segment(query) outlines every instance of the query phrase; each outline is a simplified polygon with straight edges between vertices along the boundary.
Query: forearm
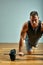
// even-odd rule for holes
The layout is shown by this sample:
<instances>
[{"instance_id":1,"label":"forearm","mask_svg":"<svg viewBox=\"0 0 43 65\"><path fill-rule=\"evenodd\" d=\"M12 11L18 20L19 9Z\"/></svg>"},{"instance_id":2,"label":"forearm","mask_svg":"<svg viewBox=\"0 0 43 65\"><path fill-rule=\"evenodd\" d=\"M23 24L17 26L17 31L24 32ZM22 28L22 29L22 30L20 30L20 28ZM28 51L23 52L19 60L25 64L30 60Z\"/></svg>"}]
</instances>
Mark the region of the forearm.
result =
<instances>
[{"instance_id":1,"label":"forearm","mask_svg":"<svg viewBox=\"0 0 43 65\"><path fill-rule=\"evenodd\" d=\"M23 38L20 38L19 45L19 52L23 51L22 50L23 42Z\"/></svg>"}]
</instances>

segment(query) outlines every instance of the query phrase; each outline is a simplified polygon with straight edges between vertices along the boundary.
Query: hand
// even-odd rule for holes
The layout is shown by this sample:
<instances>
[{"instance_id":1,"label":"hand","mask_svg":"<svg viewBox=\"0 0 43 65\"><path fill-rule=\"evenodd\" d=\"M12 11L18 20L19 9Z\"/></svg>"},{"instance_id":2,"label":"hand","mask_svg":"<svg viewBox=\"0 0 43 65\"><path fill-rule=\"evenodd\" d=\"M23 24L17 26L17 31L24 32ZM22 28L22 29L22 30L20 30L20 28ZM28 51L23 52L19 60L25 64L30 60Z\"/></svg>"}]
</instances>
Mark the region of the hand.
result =
<instances>
[{"instance_id":1,"label":"hand","mask_svg":"<svg viewBox=\"0 0 43 65\"><path fill-rule=\"evenodd\" d=\"M24 53L23 52L19 52L18 55L20 56L24 56Z\"/></svg>"}]
</instances>

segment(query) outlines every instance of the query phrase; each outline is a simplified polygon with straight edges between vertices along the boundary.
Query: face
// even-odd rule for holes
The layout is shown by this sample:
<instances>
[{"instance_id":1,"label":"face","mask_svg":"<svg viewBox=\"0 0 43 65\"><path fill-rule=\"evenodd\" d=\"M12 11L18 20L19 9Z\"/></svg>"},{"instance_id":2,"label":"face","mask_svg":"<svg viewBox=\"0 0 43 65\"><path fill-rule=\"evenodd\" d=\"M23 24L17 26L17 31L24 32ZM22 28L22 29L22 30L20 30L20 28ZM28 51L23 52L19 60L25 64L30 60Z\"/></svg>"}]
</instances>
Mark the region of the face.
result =
<instances>
[{"instance_id":1,"label":"face","mask_svg":"<svg viewBox=\"0 0 43 65\"><path fill-rule=\"evenodd\" d=\"M39 21L39 17L36 15L34 16L30 16L30 22L33 28L36 28L38 25Z\"/></svg>"}]
</instances>

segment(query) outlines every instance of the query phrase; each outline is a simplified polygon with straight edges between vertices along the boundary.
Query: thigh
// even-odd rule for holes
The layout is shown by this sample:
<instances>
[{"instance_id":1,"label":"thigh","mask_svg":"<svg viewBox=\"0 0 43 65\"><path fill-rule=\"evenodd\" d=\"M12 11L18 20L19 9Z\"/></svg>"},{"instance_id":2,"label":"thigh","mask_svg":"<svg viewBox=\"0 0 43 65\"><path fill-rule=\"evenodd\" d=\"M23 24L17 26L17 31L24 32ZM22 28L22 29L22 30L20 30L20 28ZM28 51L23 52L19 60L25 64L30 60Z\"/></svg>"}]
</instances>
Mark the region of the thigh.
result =
<instances>
[{"instance_id":1,"label":"thigh","mask_svg":"<svg viewBox=\"0 0 43 65\"><path fill-rule=\"evenodd\" d=\"M26 49L27 51L31 51L32 47L29 40L28 35L26 35L25 43L26 45Z\"/></svg>"}]
</instances>

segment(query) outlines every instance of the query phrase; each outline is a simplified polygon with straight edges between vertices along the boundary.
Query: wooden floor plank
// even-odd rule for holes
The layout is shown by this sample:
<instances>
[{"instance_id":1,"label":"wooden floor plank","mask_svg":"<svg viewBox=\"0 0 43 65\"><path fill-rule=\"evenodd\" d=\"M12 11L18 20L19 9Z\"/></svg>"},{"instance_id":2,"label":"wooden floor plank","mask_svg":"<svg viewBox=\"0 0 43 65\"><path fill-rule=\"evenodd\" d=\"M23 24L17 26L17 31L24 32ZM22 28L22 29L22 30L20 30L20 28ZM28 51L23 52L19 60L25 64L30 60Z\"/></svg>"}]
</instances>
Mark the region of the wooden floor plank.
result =
<instances>
[{"instance_id":1,"label":"wooden floor plank","mask_svg":"<svg viewBox=\"0 0 43 65\"><path fill-rule=\"evenodd\" d=\"M9 55L4 56L6 55L0 55L0 65L25 65L23 64L28 65L43 65L43 56L39 55L41 56L37 55L38 56L33 55L35 56L30 56L26 55L22 57L18 56L16 56L16 60L15 61L11 61ZM5 53L9 53L10 50L15 48L17 52L18 52L18 44L7 44L3 45L5 44L0 44L0 53L3 53L1 54ZM37 49L34 49L35 52L33 53L38 53L43 54L43 44L40 44ZM24 51L26 51L25 47L24 49L23 47ZM6 47L6 45L7 45L7 46ZM17 47L15 47L15 46L16 46Z\"/></svg>"}]
</instances>

